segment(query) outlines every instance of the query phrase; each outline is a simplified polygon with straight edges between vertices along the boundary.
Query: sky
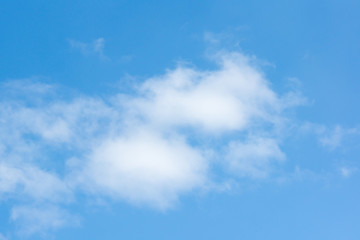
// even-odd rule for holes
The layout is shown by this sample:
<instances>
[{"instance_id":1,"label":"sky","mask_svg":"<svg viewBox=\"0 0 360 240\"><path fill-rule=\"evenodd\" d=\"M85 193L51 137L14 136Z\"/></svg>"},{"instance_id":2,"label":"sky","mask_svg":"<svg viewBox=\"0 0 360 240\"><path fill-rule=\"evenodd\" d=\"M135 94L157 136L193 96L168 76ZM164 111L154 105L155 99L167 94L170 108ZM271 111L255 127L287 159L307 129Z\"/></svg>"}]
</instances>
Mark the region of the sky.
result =
<instances>
[{"instance_id":1,"label":"sky","mask_svg":"<svg viewBox=\"0 0 360 240\"><path fill-rule=\"evenodd\" d=\"M360 2L354 0L280 1L176 1L94 1L23 1L16 0L0 2L0 240L25 239L274 239L339 239L356 240L360 238L360 113L358 109L360 86Z\"/></svg>"}]
</instances>

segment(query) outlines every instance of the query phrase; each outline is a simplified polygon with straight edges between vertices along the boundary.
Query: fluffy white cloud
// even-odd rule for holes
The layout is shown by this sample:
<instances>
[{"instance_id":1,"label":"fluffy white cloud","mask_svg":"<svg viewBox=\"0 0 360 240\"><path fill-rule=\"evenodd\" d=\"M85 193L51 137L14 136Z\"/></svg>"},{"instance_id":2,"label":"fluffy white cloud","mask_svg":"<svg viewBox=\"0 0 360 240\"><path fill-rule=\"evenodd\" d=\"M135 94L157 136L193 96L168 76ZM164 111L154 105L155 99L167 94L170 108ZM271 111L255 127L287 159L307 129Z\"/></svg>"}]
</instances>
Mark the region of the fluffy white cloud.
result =
<instances>
[{"instance_id":1,"label":"fluffy white cloud","mask_svg":"<svg viewBox=\"0 0 360 240\"><path fill-rule=\"evenodd\" d=\"M132 113L137 114L147 119L150 123L168 127L175 126L190 126L210 132L219 132L235 130L243 130L249 127L253 123L260 120L264 121L273 122L285 105L280 100L273 91L269 88L268 83L261 73L255 68L251 66L249 59L242 55L237 53L231 53L219 56L219 69L212 71L198 71L190 68L180 67L162 76L147 80L140 88L141 96L130 100L129 106Z\"/></svg>"},{"instance_id":2,"label":"fluffy white cloud","mask_svg":"<svg viewBox=\"0 0 360 240\"><path fill-rule=\"evenodd\" d=\"M98 146L92 149L84 171L78 171L80 182L87 182L93 192L101 192L114 197L124 198L133 203L143 203L162 208L168 207L177 199L178 195L191 189L204 187L204 183L210 181L208 170L213 158L204 155L200 148L212 151L213 146L205 141L191 146L189 142L193 135L199 136L213 134L220 138L232 131L248 133L250 130L254 132L267 126L268 132L282 117L282 111L289 106L289 102L297 103L298 95L287 95L284 99L280 98L271 90L267 81L259 71L251 65L248 58L238 53L218 55L219 70L201 71L184 67L180 67L168 72L164 75L147 80L138 87L138 95L122 97L121 107L124 111L123 120L125 128L118 134L106 139ZM285 155L279 148L276 138L263 138L254 136L248 141L234 140L229 144L225 141L220 148L225 148L227 152L225 158L217 151L212 156L221 160L229 171L239 176L256 178L265 177L271 173L272 161L285 160ZM189 131L183 131L181 127L190 127Z\"/></svg>"},{"instance_id":3,"label":"fluffy white cloud","mask_svg":"<svg viewBox=\"0 0 360 240\"><path fill-rule=\"evenodd\" d=\"M185 192L201 186L206 182L207 162L199 151L188 145L181 137L175 136L164 136L151 130L141 128L136 129L114 139L109 139L94 149L89 158L90 160L86 168L85 173L87 176L86 182L98 191L117 197L123 198L135 203L145 203L162 209L170 206L177 197L179 193Z\"/></svg>"},{"instance_id":4,"label":"fluffy white cloud","mask_svg":"<svg viewBox=\"0 0 360 240\"><path fill-rule=\"evenodd\" d=\"M69 196L78 191L84 191L90 196L105 198L122 199L134 204L143 204L162 209L170 208L176 202L180 195L199 189L207 188L213 182L211 170L215 161L233 176L256 178L264 178L270 175L273 165L286 158L279 146L277 131L284 118L284 110L301 102L298 94L288 94L283 97L277 95L270 87L269 83L258 69L247 57L238 53L225 53L215 56L219 69L207 71L181 66L162 75L147 80L140 84L133 95L122 95L101 99L83 96L67 100L59 100L54 91L44 99L40 99L44 91L31 91L35 98L29 97L25 101L16 99L5 99L0 102L0 134L5 137L0 140L0 193L21 197L26 196L32 198L35 203L42 202L50 207L58 203L60 196ZM63 213L54 206L44 214L39 208L31 209L18 207L13 209L12 220L28 223L30 214L36 214L40 223L44 216L55 219L44 228L60 227ZM48 162L58 161L57 165L60 169L45 170ZM30 223L29 232L36 232L35 226ZM39 85L33 86L29 85L29 89L39 89ZM22 92L26 87L22 86Z\"/></svg>"}]
</instances>

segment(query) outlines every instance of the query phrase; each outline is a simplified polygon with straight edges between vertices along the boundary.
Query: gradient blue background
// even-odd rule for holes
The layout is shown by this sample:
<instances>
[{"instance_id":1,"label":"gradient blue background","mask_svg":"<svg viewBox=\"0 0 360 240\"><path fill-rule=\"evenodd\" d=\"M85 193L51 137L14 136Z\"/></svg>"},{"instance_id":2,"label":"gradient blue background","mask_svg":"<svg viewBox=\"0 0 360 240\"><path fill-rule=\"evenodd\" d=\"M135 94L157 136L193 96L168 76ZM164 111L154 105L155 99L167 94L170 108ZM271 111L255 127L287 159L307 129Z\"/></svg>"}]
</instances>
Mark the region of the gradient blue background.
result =
<instances>
[{"instance_id":1,"label":"gradient blue background","mask_svg":"<svg viewBox=\"0 0 360 240\"><path fill-rule=\"evenodd\" d=\"M333 126L337 124L350 128L359 126L360 118L359 104L360 78L360 0L326 1L163 1L19 1L13 0L0 2L0 82L34 77L49 83L58 84L80 93L99 96L115 93L128 83L124 80L128 74L141 79L164 73L165 69L174 67L178 61L187 61L200 68L210 68L214 65L206 59L206 52L214 48L241 51L268 62L263 69L275 90L280 93L286 91L287 78L295 77L301 81L301 91L311 104L296 110L297 119ZM43 236L35 235L29 239L47 238L62 239L300 239L347 239L355 240L360 239L360 180L359 173L345 179L333 169L344 163L360 166L360 144L355 140L347 147L331 151L322 148L312 139L295 140L291 138L282 146L288 160L285 165L290 169L298 165L324 176L284 183L264 182L240 182L238 190L228 193L210 193L194 196L184 196L176 207L165 212L161 212L143 207L136 207L120 202L109 203L106 207L79 205L73 206L73 210L83 217L81 226L61 229ZM104 54L112 60L106 62L95 55L85 56L70 46L69 39L85 42L90 42L98 38L105 38ZM6 233L17 227L8 221L9 203L5 202L0 203L0 232ZM215 47L203 39L206 32L220 36L221 42Z\"/></svg>"}]
</instances>

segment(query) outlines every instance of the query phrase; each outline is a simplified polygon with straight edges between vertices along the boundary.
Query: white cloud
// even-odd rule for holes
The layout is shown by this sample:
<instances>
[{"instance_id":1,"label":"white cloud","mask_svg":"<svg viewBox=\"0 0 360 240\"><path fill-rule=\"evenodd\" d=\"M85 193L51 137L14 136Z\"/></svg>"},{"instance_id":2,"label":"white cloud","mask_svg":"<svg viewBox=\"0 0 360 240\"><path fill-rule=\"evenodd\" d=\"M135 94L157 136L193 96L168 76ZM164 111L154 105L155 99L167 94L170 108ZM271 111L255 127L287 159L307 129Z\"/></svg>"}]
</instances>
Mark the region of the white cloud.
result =
<instances>
[{"instance_id":1,"label":"white cloud","mask_svg":"<svg viewBox=\"0 0 360 240\"><path fill-rule=\"evenodd\" d=\"M129 105L131 111L144 117L153 124L170 127L173 126L190 126L210 132L218 132L240 130L245 130L258 121L275 122L280 113L286 106L289 101L283 102L277 96L269 87L269 83L257 69L251 66L247 57L237 53L227 54L218 56L220 68L214 71L197 71L193 69L181 67L169 72L165 75L147 80L139 89L143 97L132 99Z\"/></svg>"},{"instance_id":2,"label":"white cloud","mask_svg":"<svg viewBox=\"0 0 360 240\"><path fill-rule=\"evenodd\" d=\"M28 79L23 79L8 81L1 84L0 85L1 88L6 89L6 93L18 94L20 92L23 94L41 94L41 95L53 92L55 86L41 82L38 77L33 77Z\"/></svg>"},{"instance_id":3,"label":"white cloud","mask_svg":"<svg viewBox=\"0 0 360 240\"><path fill-rule=\"evenodd\" d=\"M20 233L24 235L29 235L37 233L42 233L51 230L55 230L61 227L68 226L78 225L80 220L76 217L68 213L64 210L56 206L45 206L17 206L12 209L11 214L11 220L16 222L20 228Z\"/></svg>"},{"instance_id":4,"label":"white cloud","mask_svg":"<svg viewBox=\"0 0 360 240\"><path fill-rule=\"evenodd\" d=\"M22 98L15 98L22 93L14 94L5 101L0 102L0 135L6 137L0 139L0 201L26 202L37 205L40 210L42 205L55 205L62 204L69 205L75 201L74 195L77 190L67 178L68 173L65 165L66 155L75 156L93 147L102 135L110 136L110 131L117 120L117 116L113 109L109 109L103 101L92 98L81 97L77 99L65 101L57 99L55 95L48 101L37 99L48 92L31 92L36 95L35 101L30 97L25 103ZM42 224L36 225L31 221L31 216L23 216L26 210L14 207L13 222L21 222L19 227L30 234L37 232L41 229L49 229L56 225L62 214L60 210L52 211L47 215L50 226ZM35 88L27 83L30 90ZM4 87L14 89L13 85ZM39 213L39 217L48 213Z\"/></svg>"},{"instance_id":5,"label":"white cloud","mask_svg":"<svg viewBox=\"0 0 360 240\"><path fill-rule=\"evenodd\" d=\"M23 198L26 196L37 201L51 200L52 201L68 201L71 199L72 191L68 188L66 184L53 173L46 172L35 167L30 165L26 166L27 165L22 164L18 166L13 166L0 162L0 195L14 194L19 195Z\"/></svg>"},{"instance_id":6,"label":"white cloud","mask_svg":"<svg viewBox=\"0 0 360 240\"><path fill-rule=\"evenodd\" d=\"M200 152L187 144L181 137L173 136L165 136L147 129L140 128L129 132L123 136L114 139L110 139L98 146L92 153L85 173L88 177L85 181L98 191L108 194L118 198L123 198L135 203L145 203L163 209L169 207L177 198L180 193L189 191L197 187L201 187L206 181L207 162L203 157Z\"/></svg>"},{"instance_id":7,"label":"white cloud","mask_svg":"<svg viewBox=\"0 0 360 240\"><path fill-rule=\"evenodd\" d=\"M33 106L25 106L21 102L9 103L0 103L0 115L2 116L0 129L0 133L7 137L7 141L0 142L9 148L17 148L26 146L24 139L28 138L32 138L30 142L42 141L40 145L69 144L76 145L76 147L81 147L78 145L84 145L84 141L93 139L95 135L107 134L115 128L114 124L119 123L119 111L108 106L101 100L85 97L66 102L62 101L50 101L50 103L43 103Z\"/></svg>"},{"instance_id":8,"label":"white cloud","mask_svg":"<svg viewBox=\"0 0 360 240\"><path fill-rule=\"evenodd\" d=\"M284 96L278 96L270 87L269 83L259 69L245 56L238 53L222 53L214 57L218 64L218 69L207 71L181 66L161 76L154 77L143 82L133 95L124 95L102 99L83 96L65 101L52 96L50 101L41 101L31 102L31 97L25 103L16 99L6 99L0 103L0 134L7 137L0 139L0 193L19 199L27 197L37 204L41 202L50 206L50 211L42 212L40 208L17 207L13 209L12 220L29 224L27 232L38 232L37 226L33 226L28 216L34 213L40 222L49 217L48 225L40 224L49 229L61 226L64 214L55 204L69 204L65 201L60 201L61 196L73 197L77 191L85 191L89 197L120 199L138 205L142 204L161 209L166 209L173 206L181 195L200 189L208 189L211 185L215 186L211 170L215 161L230 173L240 177L264 178L270 175L274 166L286 157L280 148L277 128L281 127L286 117L284 113L286 109L302 102L300 95L290 93ZM102 53L102 40L89 45L73 42L73 47ZM62 169L61 173L56 169L44 170L46 165L53 161L58 161L57 165ZM41 98L42 91L34 92Z\"/></svg>"}]
</instances>

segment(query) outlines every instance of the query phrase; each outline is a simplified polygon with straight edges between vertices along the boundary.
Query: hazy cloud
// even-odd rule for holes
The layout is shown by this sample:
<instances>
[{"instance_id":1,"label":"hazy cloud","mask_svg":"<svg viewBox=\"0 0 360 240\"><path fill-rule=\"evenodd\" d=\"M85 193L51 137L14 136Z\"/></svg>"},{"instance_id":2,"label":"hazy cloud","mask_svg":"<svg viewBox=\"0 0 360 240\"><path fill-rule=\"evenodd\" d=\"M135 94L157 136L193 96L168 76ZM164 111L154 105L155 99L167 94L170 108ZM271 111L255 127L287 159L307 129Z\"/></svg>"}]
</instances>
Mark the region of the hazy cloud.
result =
<instances>
[{"instance_id":1,"label":"hazy cloud","mask_svg":"<svg viewBox=\"0 0 360 240\"><path fill-rule=\"evenodd\" d=\"M3 235L0 233L0 240L7 240L7 238Z\"/></svg>"},{"instance_id":2,"label":"hazy cloud","mask_svg":"<svg viewBox=\"0 0 360 240\"><path fill-rule=\"evenodd\" d=\"M42 233L49 230L55 230L61 227L68 226L78 225L80 223L78 218L70 214L64 210L56 206L46 205L40 206L17 206L12 209L11 214L11 220L16 222L20 229L20 234L25 235L30 235L36 233Z\"/></svg>"},{"instance_id":3,"label":"hazy cloud","mask_svg":"<svg viewBox=\"0 0 360 240\"><path fill-rule=\"evenodd\" d=\"M258 137L257 138L253 138L243 142L239 141L230 142L226 154L226 159L229 165L229 170L242 177L263 178L267 177L271 170L272 160L279 162L285 160L285 155L280 149L278 142L274 139L269 139Z\"/></svg>"},{"instance_id":4,"label":"hazy cloud","mask_svg":"<svg viewBox=\"0 0 360 240\"><path fill-rule=\"evenodd\" d=\"M11 166L10 164L2 163L0 161L0 195L14 194L19 195L23 198L26 196L37 201L51 200L52 201L65 201L70 199L72 194L71 190L66 186L66 184L53 173L47 172L30 165L27 166L23 163L16 166Z\"/></svg>"},{"instance_id":5,"label":"hazy cloud","mask_svg":"<svg viewBox=\"0 0 360 240\"><path fill-rule=\"evenodd\" d=\"M324 147L329 148L327 149L333 150L342 146L345 142L353 137L359 136L360 135L360 131L358 127L349 128L339 125L338 125L331 127L320 124L317 124L308 122L299 127L301 132L315 134L318 138L319 143Z\"/></svg>"},{"instance_id":6,"label":"hazy cloud","mask_svg":"<svg viewBox=\"0 0 360 240\"><path fill-rule=\"evenodd\" d=\"M88 56L89 55L97 55L102 60L109 60L109 58L104 54L105 42L104 38L99 38L97 39L96 39L91 42L83 42L71 39L68 39L68 41L71 47L78 50L84 55Z\"/></svg>"},{"instance_id":7,"label":"hazy cloud","mask_svg":"<svg viewBox=\"0 0 360 240\"><path fill-rule=\"evenodd\" d=\"M346 178L350 177L352 175L358 171L358 169L353 167L348 167L344 166L339 169L342 176Z\"/></svg>"}]
</instances>

